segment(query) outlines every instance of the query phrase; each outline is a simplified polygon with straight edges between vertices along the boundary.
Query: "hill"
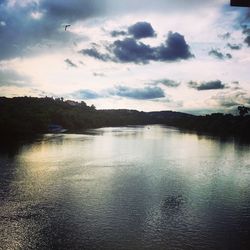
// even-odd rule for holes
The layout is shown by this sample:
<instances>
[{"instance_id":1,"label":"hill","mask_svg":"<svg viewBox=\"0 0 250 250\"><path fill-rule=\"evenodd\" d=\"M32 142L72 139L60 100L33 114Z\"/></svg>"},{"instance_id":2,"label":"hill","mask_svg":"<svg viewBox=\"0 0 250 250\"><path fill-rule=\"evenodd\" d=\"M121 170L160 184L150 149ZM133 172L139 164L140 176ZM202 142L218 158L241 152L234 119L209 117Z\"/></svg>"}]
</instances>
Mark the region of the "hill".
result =
<instances>
[{"instance_id":1,"label":"hill","mask_svg":"<svg viewBox=\"0 0 250 250\"><path fill-rule=\"evenodd\" d=\"M250 116L236 116L218 113L204 116L197 116L180 112L168 111L142 112L143 111L121 109L103 110L96 110L94 106L87 106L85 102L65 101L61 98L56 99L47 97L43 98L27 97L18 97L12 98L0 97L0 136L12 136L29 135L41 133L47 133L50 125L54 124L59 125L71 132L80 132L90 128L94 128L112 126L141 125L152 124L163 124L189 130L220 135L249 136Z\"/></svg>"}]
</instances>

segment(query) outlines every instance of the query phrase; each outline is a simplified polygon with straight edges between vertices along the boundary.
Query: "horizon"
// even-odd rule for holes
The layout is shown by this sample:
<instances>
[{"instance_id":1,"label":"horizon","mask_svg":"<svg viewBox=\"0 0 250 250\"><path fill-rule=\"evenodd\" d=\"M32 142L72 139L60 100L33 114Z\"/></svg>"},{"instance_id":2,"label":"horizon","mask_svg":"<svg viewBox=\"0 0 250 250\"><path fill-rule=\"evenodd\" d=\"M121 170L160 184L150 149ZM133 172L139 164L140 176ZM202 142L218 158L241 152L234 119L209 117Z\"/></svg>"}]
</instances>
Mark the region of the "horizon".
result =
<instances>
[{"instance_id":1,"label":"horizon","mask_svg":"<svg viewBox=\"0 0 250 250\"><path fill-rule=\"evenodd\" d=\"M5 97L31 96L36 97L54 96L77 101L83 101L100 109L127 109L147 112L156 111L173 111L201 115L218 112L235 114L238 105L250 106L250 80L249 76L250 56L250 9L246 7L230 7L230 0L210 0L205 3L195 0L187 2L180 0L174 2L159 0L152 2L148 0L137 2L126 0L119 2L112 0L98 1L76 0L65 3L57 0L52 2L47 0L2 0L0 4L0 43L2 50L0 54L0 93Z\"/></svg>"},{"instance_id":2,"label":"horizon","mask_svg":"<svg viewBox=\"0 0 250 250\"><path fill-rule=\"evenodd\" d=\"M69 103L69 102L73 102L80 105L82 102L89 107L94 106L94 109L98 111L132 111L148 113L166 112L181 113L196 116L203 116L216 114L229 115L238 116L240 115L239 112L238 108L239 106L234 110L230 112L226 113L220 112L215 112L211 111L210 113L205 113L203 112L202 114L189 112L190 111L179 111L171 109L159 110L155 110L147 111L136 109L116 108L109 108L111 109L105 108L99 108L101 109L96 108L92 103L92 105L88 105L85 101L78 101L69 99L65 99L62 97L45 96L41 97L31 96L16 96L12 97L0 96L0 99L3 98L11 99L16 98L30 98L47 99L45 98L51 99L55 101L59 100L63 102L67 103L72 106L74 106L74 105ZM250 109L250 107L246 106L246 108ZM250 115L250 114L246 114L246 116Z\"/></svg>"}]
</instances>

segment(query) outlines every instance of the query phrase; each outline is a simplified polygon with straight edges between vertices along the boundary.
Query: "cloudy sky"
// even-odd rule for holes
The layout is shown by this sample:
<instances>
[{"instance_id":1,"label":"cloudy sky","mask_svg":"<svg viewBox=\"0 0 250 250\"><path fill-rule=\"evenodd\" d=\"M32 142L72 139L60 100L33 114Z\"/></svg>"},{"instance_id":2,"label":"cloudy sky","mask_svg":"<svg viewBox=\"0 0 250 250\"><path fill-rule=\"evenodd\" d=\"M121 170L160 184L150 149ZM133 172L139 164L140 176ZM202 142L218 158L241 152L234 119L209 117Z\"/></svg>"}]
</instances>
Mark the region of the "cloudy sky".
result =
<instances>
[{"instance_id":1,"label":"cloudy sky","mask_svg":"<svg viewBox=\"0 0 250 250\"><path fill-rule=\"evenodd\" d=\"M201 114L221 111L226 112L233 112L239 104L250 106L250 8L229 7L229 0L210 0L206 1L194 0L154 0L120 0L14 0L0 0L0 96L52 96L81 101L95 105L98 109L109 108L125 108L143 110L174 110ZM65 25L70 25L65 29Z\"/></svg>"}]
</instances>

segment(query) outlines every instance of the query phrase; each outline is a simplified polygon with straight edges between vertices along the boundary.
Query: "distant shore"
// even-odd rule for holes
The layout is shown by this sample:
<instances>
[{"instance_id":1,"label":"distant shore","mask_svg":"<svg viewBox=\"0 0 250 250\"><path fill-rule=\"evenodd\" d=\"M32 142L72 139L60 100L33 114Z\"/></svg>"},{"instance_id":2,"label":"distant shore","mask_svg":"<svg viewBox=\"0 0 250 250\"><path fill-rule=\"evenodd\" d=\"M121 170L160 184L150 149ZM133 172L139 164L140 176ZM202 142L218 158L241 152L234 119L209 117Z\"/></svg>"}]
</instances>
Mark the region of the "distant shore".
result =
<instances>
[{"instance_id":1,"label":"distant shore","mask_svg":"<svg viewBox=\"0 0 250 250\"><path fill-rule=\"evenodd\" d=\"M87 129L106 127L112 127L134 125L140 125L161 124L175 127L185 131L189 131L217 136L230 137L230 136L250 139L250 135L249 131L250 125L250 116L234 116L230 114L215 113L203 116L197 116L180 112L169 111L147 112L142 112L135 110L128 110L124 109L116 110L96 110L94 106L87 106L85 102L64 101L63 99L24 97L9 98L0 97L0 133L1 137L27 137L50 132L51 128L60 131L67 130L67 133L76 133L83 132Z\"/></svg>"}]
</instances>

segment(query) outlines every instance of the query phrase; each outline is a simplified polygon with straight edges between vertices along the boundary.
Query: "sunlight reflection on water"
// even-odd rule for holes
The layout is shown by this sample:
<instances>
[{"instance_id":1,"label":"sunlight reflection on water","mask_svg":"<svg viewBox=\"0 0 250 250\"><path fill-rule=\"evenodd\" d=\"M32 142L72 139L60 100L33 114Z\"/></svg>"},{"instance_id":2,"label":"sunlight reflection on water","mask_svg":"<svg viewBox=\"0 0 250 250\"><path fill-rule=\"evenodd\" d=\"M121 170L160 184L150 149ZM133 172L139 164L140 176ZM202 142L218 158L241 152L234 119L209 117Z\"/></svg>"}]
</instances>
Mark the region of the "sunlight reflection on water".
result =
<instances>
[{"instance_id":1,"label":"sunlight reflection on water","mask_svg":"<svg viewBox=\"0 0 250 250\"><path fill-rule=\"evenodd\" d=\"M250 224L250 146L239 144L233 141L221 141L215 138L201 137L194 134L182 133L177 130L161 126L145 126L110 128L91 130L86 135L47 135L34 143L23 145L12 158L0 153L0 161L2 168L0 175L0 221L0 249L74 249L247 249Z\"/></svg>"}]
</instances>

